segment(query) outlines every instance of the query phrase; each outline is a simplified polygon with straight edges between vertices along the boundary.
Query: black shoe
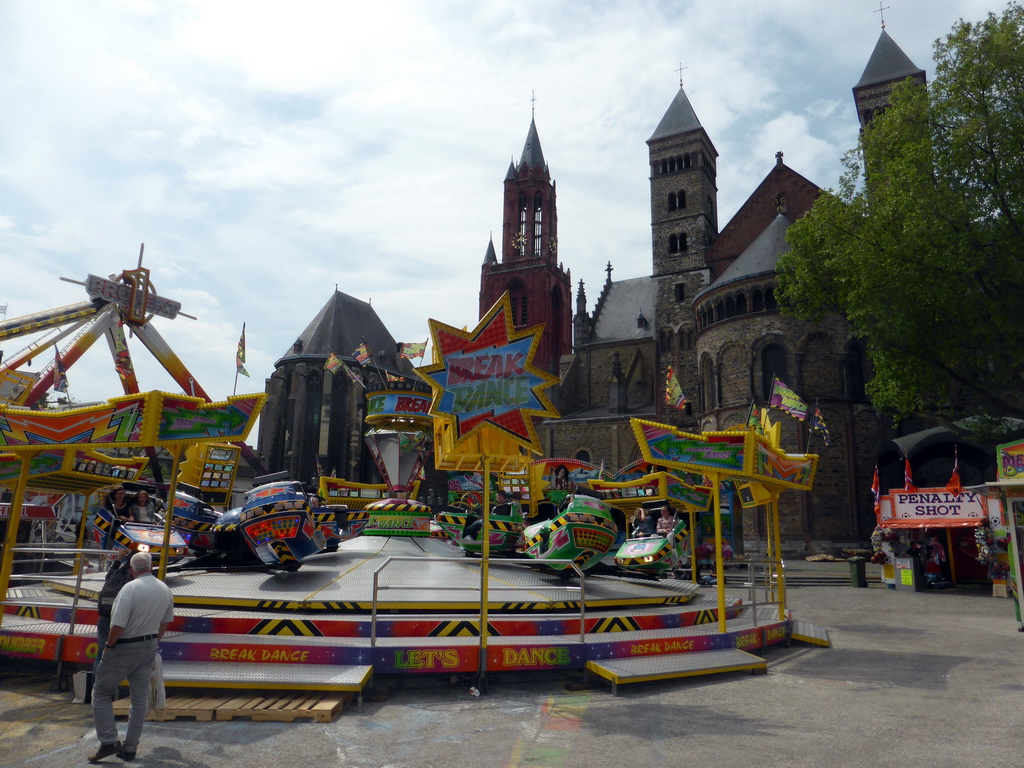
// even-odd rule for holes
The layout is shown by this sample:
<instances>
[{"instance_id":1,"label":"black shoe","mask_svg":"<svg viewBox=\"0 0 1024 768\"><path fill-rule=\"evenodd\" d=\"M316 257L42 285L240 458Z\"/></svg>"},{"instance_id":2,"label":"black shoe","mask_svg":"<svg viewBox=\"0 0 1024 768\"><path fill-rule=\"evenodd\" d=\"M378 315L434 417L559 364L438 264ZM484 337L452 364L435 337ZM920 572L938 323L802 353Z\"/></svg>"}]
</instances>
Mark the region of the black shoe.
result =
<instances>
[{"instance_id":1,"label":"black shoe","mask_svg":"<svg viewBox=\"0 0 1024 768\"><path fill-rule=\"evenodd\" d=\"M126 748L122 748L117 752L117 757L124 761L133 761L136 756L136 750L130 750Z\"/></svg>"},{"instance_id":2,"label":"black shoe","mask_svg":"<svg viewBox=\"0 0 1024 768\"><path fill-rule=\"evenodd\" d=\"M122 748L121 742L119 741L109 744L101 744L96 753L88 758L89 763L97 763L105 758L119 753Z\"/></svg>"}]
</instances>

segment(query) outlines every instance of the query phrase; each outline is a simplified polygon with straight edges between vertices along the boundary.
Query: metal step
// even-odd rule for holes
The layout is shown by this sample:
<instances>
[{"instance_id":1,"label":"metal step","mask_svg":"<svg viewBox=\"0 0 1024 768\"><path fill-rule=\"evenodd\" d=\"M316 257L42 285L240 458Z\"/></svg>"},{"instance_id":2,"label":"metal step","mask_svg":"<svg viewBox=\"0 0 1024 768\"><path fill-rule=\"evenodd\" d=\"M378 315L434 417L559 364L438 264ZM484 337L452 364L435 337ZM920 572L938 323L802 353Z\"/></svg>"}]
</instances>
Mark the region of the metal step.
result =
<instances>
[{"instance_id":1,"label":"metal step","mask_svg":"<svg viewBox=\"0 0 1024 768\"><path fill-rule=\"evenodd\" d=\"M827 629L807 621L794 619L792 623L792 639L807 643L824 647L831 647L829 634Z\"/></svg>"},{"instance_id":2,"label":"metal step","mask_svg":"<svg viewBox=\"0 0 1024 768\"><path fill-rule=\"evenodd\" d=\"M328 691L344 691L357 693L358 709L362 710L362 692L372 679L373 667L368 665L343 666L339 665L289 664L260 664L229 662L192 662L164 661L162 665L165 686L169 688L225 688L255 690Z\"/></svg>"},{"instance_id":3,"label":"metal step","mask_svg":"<svg viewBox=\"0 0 1024 768\"><path fill-rule=\"evenodd\" d=\"M684 677L750 670L755 673L765 671L768 665L763 658L737 649L718 650L676 654L670 654L630 659L613 659L587 662L586 669L611 682L613 695L618 695L618 685Z\"/></svg>"}]
</instances>

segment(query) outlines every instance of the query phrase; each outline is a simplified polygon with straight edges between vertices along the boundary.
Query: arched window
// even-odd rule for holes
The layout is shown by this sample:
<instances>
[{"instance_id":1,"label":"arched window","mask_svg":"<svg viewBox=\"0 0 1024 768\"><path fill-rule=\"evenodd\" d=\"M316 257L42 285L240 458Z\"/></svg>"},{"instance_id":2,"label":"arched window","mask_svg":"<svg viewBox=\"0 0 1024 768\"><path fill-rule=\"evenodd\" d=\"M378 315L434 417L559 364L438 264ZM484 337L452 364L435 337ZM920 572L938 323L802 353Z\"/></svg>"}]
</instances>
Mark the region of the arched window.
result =
<instances>
[{"instance_id":1,"label":"arched window","mask_svg":"<svg viewBox=\"0 0 1024 768\"><path fill-rule=\"evenodd\" d=\"M686 193L683 189L677 193L677 204L679 209L684 209L686 206Z\"/></svg>"},{"instance_id":2,"label":"arched window","mask_svg":"<svg viewBox=\"0 0 1024 768\"><path fill-rule=\"evenodd\" d=\"M575 458L580 461L588 462L588 464L591 460L589 451L583 449L579 449L575 454Z\"/></svg>"},{"instance_id":3,"label":"arched window","mask_svg":"<svg viewBox=\"0 0 1024 768\"><path fill-rule=\"evenodd\" d=\"M676 210L677 202L677 197L675 193L669 193L668 198L668 206L667 204L668 211L672 211Z\"/></svg>"},{"instance_id":4,"label":"arched window","mask_svg":"<svg viewBox=\"0 0 1024 768\"><path fill-rule=\"evenodd\" d=\"M664 159L661 163L661 173L663 174L668 172L668 162Z\"/></svg>"},{"instance_id":5,"label":"arched window","mask_svg":"<svg viewBox=\"0 0 1024 768\"><path fill-rule=\"evenodd\" d=\"M770 344L765 346L761 353L761 359L762 399L769 399L774 378L778 378L792 388L795 383L789 380L786 351L780 344Z\"/></svg>"},{"instance_id":6,"label":"arched window","mask_svg":"<svg viewBox=\"0 0 1024 768\"><path fill-rule=\"evenodd\" d=\"M687 234L684 232L679 235L679 249L682 253L687 251Z\"/></svg>"},{"instance_id":7,"label":"arched window","mask_svg":"<svg viewBox=\"0 0 1024 768\"><path fill-rule=\"evenodd\" d=\"M746 294L739 294L736 298L736 314L739 315L745 314L747 310L746 305Z\"/></svg>"},{"instance_id":8,"label":"arched window","mask_svg":"<svg viewBox=\"0 0 1024 768\"><path fill-rule=\"evenodd\" d=\"M684 158L684 168L690 168L692 163L690 155L685 155Z\"/></svg>"},{"instance_id":9,"label":"arched window","mask_svg":"<svg viewBox=\"0 0 1024 768\"><path fill-rule=\"evenodd\" d=\"M865 399L864 357L862 352L857 346L849 346L843 360L844 387L847 398L861 400Z\"/></svg>"},{"instance_id":10,"label":"arched window","mask_svg":"<svg viewBox=\"0 0 1024 768\"><path fill-rule=\"evenodd\" d=\"M541 197L538 193L534 199L533 249L532 253L536 256L541 254L542 250L542 237L543 233L542 220L542 201Z\"/></svg>"},{"instance_id":11,"label":"arched window","mask_svg":"<svg viewBox=\"0 0 1024 768\"><path fill-rule=\"evenodd\" d=\"M714 367L709 361L705 361L702 372L701 401L702 411L707 412L715 408L716 404L716 397L715 376Z\"/></svg>"},{"instance_id":12,"label":"arched window","mask_svg":"<svg viewBox=\"0 0 1024 768\"><path fill-rule=\"evenodd\" d=\"M673 234L669 238L669 253L677 253L679 249L678 240L677 236Z\"/></svg>"},{"instance_id":13,"label":"arched window","mask_svg":"<svg viewBox=\"0 0 1024 768\"><path fill-rule=\"evenodd\" d=\"M736 312L735 301L734 297L731 296L726 298L725 305L725 314L726 318L730 318L735 316Z\"/></svg>"},{"instance_id":14,"label":"arched window","mask_svg":"<svg viewBox=\"0 0 1024 768\"><path fill-rule=\"evenodd\" d=\"M527 210L527 205L525 200L525 196L520 195L520 210L519 233L518 242L516 247L518 251L519 255L524 255L526 247Z\"/></svg>"},{"instance_id":15,"label":"arched window","mask_svg":"<svg viewBox=\"0 0 1024 768\"><path fill-rule=\"evenodd\" d=\"M508 289L512 311L512 322L514 327L518 328L524 326L527 321L526 317L527 309L527 290L525 284L521 281L517 279L508 284Z\"/></svg>"},{"instance_id":16,"label":"arched window","mask_svg":"<svg viewBox=\"0 0 1024 768\"><path fill-rule=\"evenodd\" d=\"M765 310L774 310L778 308L777 302L772 288L768 288L765 292Z\"/></svg>"},{"instance_id":17,"label":"arched window","mask_svg":"<svg viewBox=\"0 0 1024 768\"><path fill-rule=\"evenodd\" d=\"M763 311L764 307L764 301L762 292L759 290L754 290L752 297L752 311L757 312Z\"/></svg>"},{"instance_id":18,"label":"arched window","mask_svg":"<svg viewBox=\"0 0 1024 768\"><path fill-rule=\"evenodd\" d=\"M720 300L715 303L714 308L714 318L717 323L725 319L724 308L723 304Z\"/></svg>"}]
</instances>

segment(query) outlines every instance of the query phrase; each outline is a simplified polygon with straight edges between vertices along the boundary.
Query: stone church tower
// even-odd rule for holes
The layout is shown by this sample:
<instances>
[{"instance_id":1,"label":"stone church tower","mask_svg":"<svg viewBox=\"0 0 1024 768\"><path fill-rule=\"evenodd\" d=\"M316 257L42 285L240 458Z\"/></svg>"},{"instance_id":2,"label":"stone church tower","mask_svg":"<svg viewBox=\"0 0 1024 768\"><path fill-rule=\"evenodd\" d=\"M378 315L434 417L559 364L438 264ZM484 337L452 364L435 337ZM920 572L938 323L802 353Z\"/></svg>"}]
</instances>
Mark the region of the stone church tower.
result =
<instances>
[{"instance_id":1,"label":"stone church tower","mask_svg":"<svg viewBox=\"0 0 1024 768\"><path fill-rule=\"evenodd\" d=\"M785 232L815 203L820 187L787 166L779 151L769 169L731 219L719 230L717 203L717 152L681 86L647 143L649 151L652 259L652 274L613 281L611 263L592 312L581 282L574 321L574 351L562 370L561 419L545 422L540 429L547 456L585 459L618 470L640 456L628 422L637 417L676 425L689 432L714 432L744 424L752 402L765 409L775 375L813 406L817 404L829 429L830 445L825 446L822 434L782 412L772 410L772 420L781 424L783 446L791 453L816 453L821 456L813 492L783 494L781 499L783 547L787 554L825 551L865 544L874 526L870 488L874 462L892 430L864 394L871 373L863 340L853 336L842 317L832 316L812 323L781 312L775 297L777 258L789 248ZM862 125L888 104L893 84L909 76L924 83L924 76L884 31L853 94ZM743 508L734 494L728 499L729 531L740 552L763 550L766 532L764 507ZM689 402L686 410L668 409L664 402L665 373L671 365ZM640 259L638 254L622 254L627 263Z\"/></svg>"},{"instance_id":2,"label":"stone church tower","mask_svg":"<svg viewBox=\"0 0 1024 768\"><path fill-rule=\"evenodd\" d=\"M535 122L532 119L519 163L510 162L504 183L503 223L501 241L501 259L499 263L492 240L488 245L481 271L479 310L481 318L507 290L510 294L514 325L518 328L543 324L545 328L534 360L536 366L558 375L562 356L571 353L572 338L570 274L558 261L556 188L543 154Z\"/></svg>"},{"instance_id":3,"label":"stone church tower","mask_svg":"<svg viewBox=\"0 0 1024 768\"><path fill-rule=\"evenodd\" d=\"M895 84L909 77L915 83L923 86L926 82L926 73L912 62L887 33L884 26L866 67L859 81L852 89L859 121L862 129L870 122L875 112L884 109L889 105L892 89Z\"/></svg>"},{"instance_id":4,"label":"stone church tower","mask_svg":"<svg viewBox=\"0 0 1024 768\"><path fill-rule=\"evenodd\" d=\"M656 294L654 312L658 358L657 380L664 383L667 370L671 365L684 392L692 400L698 390L699 378L692 356L696 328L691 306L693 297L710 280L705 251L718 235L716 164L718 153L695 113L682 86L647 143L649 147L653 266ZM660 419L675 424L694 423L685 411L665 409L657 398Z\"/></svg>"}]
</instances>

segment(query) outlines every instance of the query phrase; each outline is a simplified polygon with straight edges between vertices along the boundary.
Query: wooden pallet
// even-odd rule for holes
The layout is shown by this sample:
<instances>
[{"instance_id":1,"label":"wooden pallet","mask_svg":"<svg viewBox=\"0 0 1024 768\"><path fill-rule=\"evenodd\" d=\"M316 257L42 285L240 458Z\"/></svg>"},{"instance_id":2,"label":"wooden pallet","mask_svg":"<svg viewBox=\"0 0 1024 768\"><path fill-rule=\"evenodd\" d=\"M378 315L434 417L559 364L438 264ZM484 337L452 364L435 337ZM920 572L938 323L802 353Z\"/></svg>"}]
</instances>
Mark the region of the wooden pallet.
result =
<instances>
[{"instance_id":1,"label":"wooden pallet","mask_svg":"<svg viewBox=\"0 0 1024 768\"><path fill-rule=\"evenodd\" d=\"M197 721L225 721L244 717L256 721L293 722L299 719L310 718L317 722L330 722L341 713L344 707L354 699L351 693L269 695L252 693L233 696L205 696L199 697L167 696L165 708L159 710L151 709L146 718L150 721L166 721L184 718L191 718ZM114 702L114 715L127 717L130 709L130 699L124 698Z\"/></svg>"}]
</instances>

